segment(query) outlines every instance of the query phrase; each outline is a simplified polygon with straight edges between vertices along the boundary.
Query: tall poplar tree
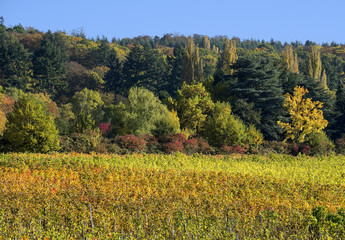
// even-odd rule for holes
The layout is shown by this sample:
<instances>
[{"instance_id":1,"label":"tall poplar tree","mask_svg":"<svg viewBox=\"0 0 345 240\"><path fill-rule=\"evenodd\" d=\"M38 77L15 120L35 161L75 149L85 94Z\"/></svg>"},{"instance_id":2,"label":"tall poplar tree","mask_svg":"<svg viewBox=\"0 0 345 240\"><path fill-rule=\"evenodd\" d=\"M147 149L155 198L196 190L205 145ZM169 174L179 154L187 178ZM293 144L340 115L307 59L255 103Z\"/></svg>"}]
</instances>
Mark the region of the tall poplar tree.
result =
<instances>
[{"instance_id":1,"label":"tall poplar tree","mask_svg":"<svg viewBox=\"0 0 345 240\"><path fill-rule=\"evenodd\" d=\"M287 45L283 51L282 53L283 63L285 65L286 69L287 70L293 73L299 73L299 69L298 62L297 54L294 54L292 45Z\"/></svg>"},{"instance_id":2,"label":"tall poplar tree","mask_svg":"<svg viewBox=\"0 0 345 240\"><path fill-rule=\"evenodd\" d=\"M203 48L204 48L208 50L212 49L211 48L210 45L210 41L208 36L206 34L203 39Z\"/></svg>"},{"instance_id":3,"label":"tall poplar tree","mask_svg":"<svg viewBox=\"0 0 345 240\"><path fill-rule=\"evenodd\" d=\"M231 41L227 38L225 42L224 49L222 53L221 64L221 68L223 71L225 75L231 75L233 74L233 70L231 67L236 61L238 58L238 56L236 50L236 45L235 41L231 40Z\"/></svg>"},{"instance_id":4,"label":"tall poplar tree","mask_svg":"<svg viewBox=\"0 0 345 240\"><path fill-rule=\"evenodd\" d=\"M321 56L320 47L316 45L312 45L310 50L309 55L307 66L307 75L312 78L313 78L318 81L320 81L322 71L322 67Z\"/></svg>"},{"instance_id":5,"label":"tall poplar tree","mask_svg":"<svg viewBox=\"0 0 345 240\"><path fill-rule=\"evenodd\" d=\"M194 45L193 39L190 36L185 47L184 56L183 66L182 77L182 81L189 84L191 83L202 82L203 80L203 72L202 67L200 61L199 52L199 48Z\"/></svg>"}]
</instances>

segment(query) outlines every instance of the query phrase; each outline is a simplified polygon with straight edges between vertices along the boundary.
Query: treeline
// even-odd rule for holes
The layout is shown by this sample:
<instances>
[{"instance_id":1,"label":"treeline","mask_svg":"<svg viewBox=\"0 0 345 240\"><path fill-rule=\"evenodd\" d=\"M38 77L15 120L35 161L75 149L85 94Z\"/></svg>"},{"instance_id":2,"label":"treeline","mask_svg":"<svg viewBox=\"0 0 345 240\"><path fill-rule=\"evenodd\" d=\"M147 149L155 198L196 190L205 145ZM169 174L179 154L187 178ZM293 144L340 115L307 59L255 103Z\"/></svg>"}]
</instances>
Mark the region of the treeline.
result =
<instances>
[{"instance_id":1,"label":"treeline","mask_svg":"<svg viewBox=\"0 0 345 240\"><path fill-rule=\"evenodd\" d=\"M309 152L313 153L324 152L334 149L334 142L340 152L344 144L345 100L344 75L345 63L345 45L335 43L318 45L312 41L287 43L276 41L243 40L221 36L211 38L203 35L186 36L167 34L162 37L141 36L130 39L88 39L81 30L69 35L63 32L41 32L33 28L25 28L21 25L6 27L2 18L0 25L0 123L1 151L22 151L47 152L52 150L75 151L125 152L129 151L168 152L176 151L213 153L222 152L266 151L268 149L288 153ZM293 104L300 106L294 110Z\"/></svg>"}]
</instances>

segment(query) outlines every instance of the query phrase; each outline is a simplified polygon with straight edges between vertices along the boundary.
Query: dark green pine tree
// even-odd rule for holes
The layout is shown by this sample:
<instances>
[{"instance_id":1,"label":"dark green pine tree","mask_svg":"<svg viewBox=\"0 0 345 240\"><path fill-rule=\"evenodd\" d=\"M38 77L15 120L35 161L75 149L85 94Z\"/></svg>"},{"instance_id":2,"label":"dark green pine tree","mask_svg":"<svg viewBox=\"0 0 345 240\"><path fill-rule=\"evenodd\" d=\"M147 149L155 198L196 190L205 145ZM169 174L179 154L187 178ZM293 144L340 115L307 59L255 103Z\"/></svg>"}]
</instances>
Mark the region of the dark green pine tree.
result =
<instances>
[{"instance_id":1,"label":"dark green pine tree","mask_svg":"<svg viewBox=\"0 0 345 240\"><path fill-rule=\"evenodd\" d=\"M138 85L142 85L144 81L145 81L147 68L146 63L145 49L140 45L136 44L131 49L124 64L123 70L124 78L123 86L126 93L127 93L132 86Z\"/></svg>"},{"instance_id":2,"label":"dark green pine tree","mask_svg":"<svg viewBox=\"0 0 345 240\"><path fill-rule=\"evenodd\" d=\"M336 111L337 111L339 115L337 116L336 123L337 134L336 134L335 138L337 138L341 137L344 132L345 134L345 87L343 82L341 81L339 81L339 82L336 94Z\"/></svg>"},{"instance_id":3,"label":"dark green pine tree","mask_svg":"<svg viewBox=\"0 0 345 240\"><path fill-rule=\"evenodd\" d=\"M0 25L0 84L6 87L16 87L23 90L26 90L28 79L29 66L30 66L29 56L27 52L24 48L22 44L13 37L8 34L4 25Z\"/></svg>"},{"instance_id":4,"label":"dark green pine tree","mask_svg":"<svg viewBox=\"0 0 345 240\"><path fill-rule=\"evenodd\" d=\"M168 68L170 69L168 78L169 80L165 86L164 85L164 90L168 92L170 96L174 96L177 94L177 90L180 89L182 81L183 64L184 58L184 48L181 44L177 44L174 48L174 51L172 56L168 56Z\"/></svg>"},{"instance_id":5,"label":"dark green pine tree","mask_svg":"<svg viewBox=\"0 0 345 240\"><path fill-rule=\"evenodd\" d=\"M109 63L110 55L112 54L113 50L111 49L108 41L107 38L102 38L104 39L99 40L100 44L97 50L92 54L95 61L95 66L107 66L111 63Z\"/></svg>"},{"instance_id":6,"label":"dark green pine tree","mask_svg":"<svg viewBox=\"0 0 345 240\"><path fill-rule=\"evenodd\" d=\"M230 86L230 93L233 99L232 104L234 105L240 98L249 104L254 104L251 109L256 117L252 119L260 119L260 124L256 126L264 135L265 139L270 140L279 140L281 137L282 129L278 126L277 121L284 118L283 101L284 103L283 91L279 81L276 63L272 58L263 55L261 56L246 56L239 58L237 62L233 65L235 71L234 76L238 81ZM241 116L240 112L233 112ZM234 109L238 109L235 105ZM258 113L261 113L259 118Z\"/></svg>"},{"instance_id":7,"label":"dark green pine tree","mask_svg":"<svg viewBox=\"0 0 345 240\"><path fill-rule=\"evenodd\" d=\"M139 87L143 87L150 90L155 92L158 90L159 86L163 84L162 81L166 76L166 62L161 53L156 50L151 50L140 45L134 45L129 54L123 68L124 81L123 82L124 91L128 92L131 87L135 86Z\"/></svg>"},{"instance_id":8,"label":"dark green pine tree","mask_svg":"<svg viewBox=\"0 0 345 240\"><path fill-rule=\"evenodd\" d=\"M119 60L115 51L114 51L109 55L108 59L108 63L107 67L109 67L109 71L105 74L105 79L104 77L106 91L113 92L116 94L123 94L122 89L123 91L123 82L122 65Z\"/></svg>"},{"instance_id":9,"label":"dark green pine tree","mask_svg":"<svg viewBox=\"0 0 345 240\"><path fill-rule=\"evenodd\" d=\"M66 89L65 73L66 73L65 63L67 60L67 47L63 35L57 32L53 33L48 31L45 35L41 44L40 48L34 53L33 60L33 67L34 77L38 80L40 91L46 91L54 96L59 92Z\"/></svg>"},{"instance_id":10,"label":"dark green pine tree","mask_svg":"<svg viewBox=\"0 0 345 240\"><path fill-rule=\"evenodd\" d=\"M328 125L325 129L325 133L326 131L327 135L333 138L337 133L336 125L336 121L338 113L336 111L335 99L331 94L328 89L324 88L321 82L317 81L316 82L314 78L308 77L307 76L303 78L302 77L300 78L299 79L298 85L303 86L307 89L308 89L309 93L305 95L305 97L310 98L314 101L319 101L323 103L322 112L323 110L324 118L328 121Z\"/></svg>"}]
</instances>

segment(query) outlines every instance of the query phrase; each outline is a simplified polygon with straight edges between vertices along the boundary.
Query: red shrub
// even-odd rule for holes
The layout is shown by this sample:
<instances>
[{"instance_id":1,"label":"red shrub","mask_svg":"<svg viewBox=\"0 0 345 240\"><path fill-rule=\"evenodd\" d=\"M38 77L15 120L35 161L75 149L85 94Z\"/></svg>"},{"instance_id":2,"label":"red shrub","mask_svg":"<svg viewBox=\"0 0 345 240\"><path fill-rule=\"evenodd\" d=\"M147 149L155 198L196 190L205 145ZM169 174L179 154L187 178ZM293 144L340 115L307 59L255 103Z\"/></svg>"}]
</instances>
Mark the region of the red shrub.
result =
<instances>
[{"instance_id":1,"label":"red shrub","mask_svg":"<svg viewBox=\"0 0 345 240\"><path fill-rule=\"evenodd\" d=\"M304 154L306 154L310 153L311 149L311 146L309 145L302 145L301 147L300 145L299 152L300 152Z\"/></svg>"},{"instance_id":2,"label":"red shrub","mask_svg":"<svg viewBox=\"0 0 345 240\"><path fill-rule=\"evenodd\" d=\"M147 142L144 139L131 134L127 134L127 135L117 137L117 142L119 146L133 152L142 152L145 150Z\"/></svg>"},{"instance_id":3,"label":"red shrub","mask_svg":"<svg viewBox=\"0 0 345 240\"><path fill-rule=\"evenodd\" d=\"M149 134L144 134L146 135L142 135L141 138L145 140L147 142L146 145L146 149L148 153L155 153L159 152L160 144L161 143L159 143L157 138Z\"/></svg>"},{"instance_id":4,"label":"red shrub","mask_svg":"<svg viewBox=\"0 0 345 240\"><path fill-rule=\"evenodd\" d=\"M112 129L111 123L101 123L100 122L99 127L103 136L107 136Z\"/></svg>"},{"instance_id":5,"label":"red shrub","mask_svg":"<svg viewBox=\"0 0 345 240\"><path fill-rule=\"evenodd\" d=\"M225 145L222 147L222 151L226 154L242 154L246 153L248 149L246 148L248 147L241 146L239 145L234 147L232 146Z\"/></svg>"},{"instance_id":6,"label":"red shrub","mask_svg":"<svg viewBox=\"0 0 345 240\"><path fill-rule=\"evenodd\" d=\"M172 142L170 142L163 144L163 148L164 152L168 153L168 154L179 151L179 152L183 152L184 151L184 147L182 142L176 141Z\"/></svg>"},{"instance_id":7,"label":"red shrub","mask_svg":"<svg viewBox=\"0 0 345 240\"><path fill-rule=\"evenodd\" d=\"M170 154L170 153L178 151L183 152L184 152L184 143L186 142L186 138L183 134L179 133L177 134L170 134L166 136L165 136L161 139L163 151Z\"/></svg>"},{"instance_id":8,"label":"red shrub","mask_svg":"<svg viewBox=\"0 0 345 240\"><path fill-rule=\"evenodd\" d=\"M184 146L187 153L192 154L198 152L199 152L199 144L196 138L191 138L186 141L185 140Z\"/></svg>"},{"instance_id":9,"label":"red shrub","mask_svg":"<svg viewBox=\"0 0 345 240\"><path fill-rule=\"evenodd\" d=\"M213 154L215 152L214 148L210 146L206 140L200 137L197 138L197 139L199 146L199 151L200 153L209 154Z\"/></svg>"}]
</instances>

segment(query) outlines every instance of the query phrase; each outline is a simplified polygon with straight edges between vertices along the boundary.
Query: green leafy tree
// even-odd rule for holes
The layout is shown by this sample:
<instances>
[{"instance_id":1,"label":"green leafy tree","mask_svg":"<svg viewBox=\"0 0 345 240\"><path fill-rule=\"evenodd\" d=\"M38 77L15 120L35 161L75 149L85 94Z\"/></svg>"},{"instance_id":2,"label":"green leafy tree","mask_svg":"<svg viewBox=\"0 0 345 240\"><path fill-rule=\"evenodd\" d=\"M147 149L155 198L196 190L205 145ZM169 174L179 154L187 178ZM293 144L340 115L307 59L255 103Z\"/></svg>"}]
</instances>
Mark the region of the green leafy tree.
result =
<instances>
[{"instance_id":1,"label":"green leafy tree","mask_svg":"<svg viewBox=\"0 0 345 240\"><path fill-rule=\"evenodd\" d=\"M66 64L67 73L66 71L66 81L68 84L68 88L64 93L69 97L73 96L77 92L82 90L86 88L94 90L99 90L103 88L104 80L104 76L108 69L104 66L97 67L91 70L86 69L85 67L73 61Z\"/></svg>"},{"instance_id":2,"label":"green leafy tree","mask_svg":"<svg viewBox=\"0 0 345 240\"><path fill-rule=\"evenodd\" d=\"M179 117L180 118L181 128L185 128L190 130L196 132L201 130L206 119L209 113L213 110L214 104L209 93L206 90L202 83L197 83L189 85L184 83L180 89L177 94L176 100L173 108L176 109Z\"/></svg>"},{"instance_id":3,"label":"green leafy tree","mask_svg":"<svg viewBox=\"0 0 345 240\"><path fill-rule=\"evenodd\" d=\"M20 96L17 102L15 103L13 111L8 116L8 120L4 134L4 138L9 142L11 150L21 152L38 152L45 153L51 151L59 150L59 145L58 132L55 127L53 118L45 109L42 103L37 100L32 94L25 94Z\"/></svg>"},{"instance_id":4,"label":"green leafy tree","mask_svg":"<svg viewBox=\"0 0 345 240\"><path fill-rule=\"evenodd\" d=\"M102 99L99 93L95 91L84 88L82 91L75 93L75 94L71 101L72 103L72 110L75 115L75 132L82 132L87 129L92 130L99 124L103 118L104 113L102 109L103 105Z\"/></svg>"},{"instance_id":5,"label":"green leafy tree","mask_svg":"<svg viewBox=\"0 0 345 240\"><path fill-rule=\"evenodd\" d=\"M169 111L151 91L143 88L132 87L129 92L128 100L127 104L122 102L114 107L113 114L112 124L117 135L130 134L134 134L139 135L144 134L163 135L171 133L177 133L180 127L178 119L174 113Z\"/></svg>"},{"instance_id":6,"label":"green leafy tree","mask_svg":"<svg viewBox=\"0 0 345 240\"><path fill-rule=\"evenodd\" d=\"M207 119L202 133L206 138L210 144L217 147L221 147L224 145L229 145L233 146L250 144L248 145L258 145L262 143L263 139L262 134L253 127L247 127L239 118L232 114L230 104L226 103L219 103L218 101L215 105L214 109Z\"/></svg>"},{"instance_id":7,"label":"green leafy tree","mask_svg":"<svg viewBox=\"0 0 345 240\"><path fill-rule=\"evenodd\" d=\"M292 96L288 93L285 95L286 99L284 103L284 106L289 113L290 114L291 122L287 123L278 121L278 125L285 129L286 133L286 137L284 141L290 139L295 142L303 143L310 134L319 132L327 126L328 121L324 119L322 109L322 103L317 101L313 101L309 98L302 98L309 91L303 87L296 86Z\"/></svg>"}]
</instances>

